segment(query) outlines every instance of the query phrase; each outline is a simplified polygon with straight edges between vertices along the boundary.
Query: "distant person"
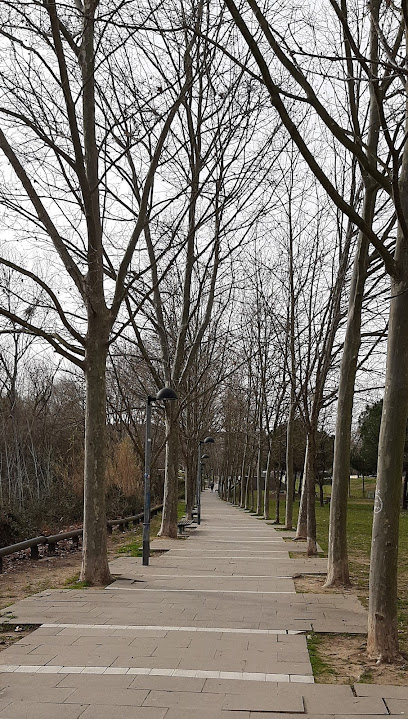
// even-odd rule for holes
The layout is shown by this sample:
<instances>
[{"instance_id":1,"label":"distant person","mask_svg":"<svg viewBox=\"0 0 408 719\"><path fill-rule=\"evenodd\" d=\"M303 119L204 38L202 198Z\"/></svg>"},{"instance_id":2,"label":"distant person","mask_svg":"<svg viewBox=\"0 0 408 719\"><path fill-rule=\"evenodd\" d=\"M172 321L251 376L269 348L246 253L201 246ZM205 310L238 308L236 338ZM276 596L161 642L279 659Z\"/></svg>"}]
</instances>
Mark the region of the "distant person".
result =
<instances>
[{"instance_id":1,"label":"distant person","mask_svg":"<svg viewBox=\"0 0 408 719\"><path fill-rule=\"evenodd\" d=\"M210 487L212 493L214 489L214 483L213 480L210 484Z\"/></svg>"}]
</instances>

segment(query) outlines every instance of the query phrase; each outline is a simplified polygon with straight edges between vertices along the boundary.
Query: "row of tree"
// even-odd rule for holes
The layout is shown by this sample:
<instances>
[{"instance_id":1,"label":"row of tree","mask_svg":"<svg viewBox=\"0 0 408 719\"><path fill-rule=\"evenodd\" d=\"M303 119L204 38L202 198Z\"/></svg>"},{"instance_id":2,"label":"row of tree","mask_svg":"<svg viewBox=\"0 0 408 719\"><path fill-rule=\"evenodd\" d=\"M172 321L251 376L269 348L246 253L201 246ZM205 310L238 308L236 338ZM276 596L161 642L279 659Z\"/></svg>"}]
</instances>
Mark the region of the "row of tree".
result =
<instances>
[{"instance_id":1,"label":"row of tree","mask_svg":"<svg viewBox=\"0 0 408 719\"><path fill-rule=\"evenodd\" d=\"M185 464L188 512L193 503L196 447L205 434L214 432L225 438L221 474L245 477L254 472L260 490L265 452L267 476L272 471L279 429L287 421L285 456L287 483L286 526L291 526L295 463L295 421L301 417L307 445L299 530L306 535L308 555L316 554L315 487L319 432L330 421L333 402L337 400L327 585L349 583L346 524L352 414L356 377L363 366L366 384L375 385L381 341L387 336L387 362L374 521L370 587L369 653L385 661L398 655L397 606L398 513L408 399L408 292L408 242L405 42L407 13L375 0L368 6L330 0L315 19L308 5L260 6L255 0L179 3L93 0L22 2L3 1L0 10L2 105L0 109L0 149L2 153L1 219L5 237L1 289L2 334L15 337L17 329L36 339L29 352L38 352L40 340L60 355L63 368L73 365L84 377L84 543L81 579L103 584L109 580L106 546L107 406L116 427L120 425L141 457L140 415L146 395L166 384L175 388L180 400L164 407L166 447L162 535L176 536L179 457ZM386 293L392 284L388 323Z\"/></svg>"}]
</instances>

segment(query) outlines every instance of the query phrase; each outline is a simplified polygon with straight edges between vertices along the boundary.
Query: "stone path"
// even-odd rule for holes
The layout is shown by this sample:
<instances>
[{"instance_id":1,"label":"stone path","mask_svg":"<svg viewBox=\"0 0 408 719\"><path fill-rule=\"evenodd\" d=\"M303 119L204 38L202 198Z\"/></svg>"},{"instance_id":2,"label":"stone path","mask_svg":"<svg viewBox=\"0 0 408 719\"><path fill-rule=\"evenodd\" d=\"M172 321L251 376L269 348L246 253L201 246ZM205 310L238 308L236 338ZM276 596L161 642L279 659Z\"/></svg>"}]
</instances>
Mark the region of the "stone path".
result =
<instances>
[{"instance_id":1,"label":"stone path","mask_svg":"<svg viewBox=\"0 0 408 719\"><path fill-rule=\"evenodd\" d=\"M408 714L408 688L365 685L336 686L314 685L304 631L365 633L367 616L356 599L347 595L296 594L292 575L300 572L317 573L325 571L325 560L289 559L288 553L304 549L271 526L219 500L215 495L205 491L202 506L203 523L184 540L154 540L151 546L164 552L152 558L149 568L141 566L141 559L119 558L110 565L116 580L105 590L49 590L20 602L2 612L4 621L12 612L14 622L40 624L38 629L0 654L0 719L110 719L117 715L124 719L248 719L256 717L346 717Z\"/></svg>"}]
</instances>

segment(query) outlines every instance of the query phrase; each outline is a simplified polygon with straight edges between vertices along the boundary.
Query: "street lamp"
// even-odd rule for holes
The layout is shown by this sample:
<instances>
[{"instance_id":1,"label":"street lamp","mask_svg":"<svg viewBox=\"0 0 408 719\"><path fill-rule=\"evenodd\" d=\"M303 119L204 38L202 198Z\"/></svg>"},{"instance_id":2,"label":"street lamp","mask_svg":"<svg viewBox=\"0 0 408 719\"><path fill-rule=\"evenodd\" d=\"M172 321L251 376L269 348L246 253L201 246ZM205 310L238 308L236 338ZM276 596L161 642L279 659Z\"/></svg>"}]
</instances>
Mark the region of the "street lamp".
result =
<instances>
[{"instance_id":1,"label":"street lamp","mask_svg":"<svg viewBox=\"0 0 408 719\"><path fill-rule=\"evenodd\" d=\"M151 479L150 474L151 452L151 405L157 401L162 401L175 400L178 398L176 393L170 387L164 387L154 396L148 396L146 403L146 416L145 439L145 460L144 483L144 512L143 533L142 556L142 563L145 567L149 565L150 547L150 489Z\"/></svg>"},{"instance_id":2,"label":"street lamp","mask_svg":"<svg viewBox=\"0 0 408 719\"><path fill-rule=\"evenodd\" d=\"M197 524L200 525L201 521L201 458L201 445L206 444L214 444L215 440L211 437L207 437L203 440L200 440L198 444L198 452L197 475L197 484L196 488L197 498Z\"/></svg>"}]
</instances>

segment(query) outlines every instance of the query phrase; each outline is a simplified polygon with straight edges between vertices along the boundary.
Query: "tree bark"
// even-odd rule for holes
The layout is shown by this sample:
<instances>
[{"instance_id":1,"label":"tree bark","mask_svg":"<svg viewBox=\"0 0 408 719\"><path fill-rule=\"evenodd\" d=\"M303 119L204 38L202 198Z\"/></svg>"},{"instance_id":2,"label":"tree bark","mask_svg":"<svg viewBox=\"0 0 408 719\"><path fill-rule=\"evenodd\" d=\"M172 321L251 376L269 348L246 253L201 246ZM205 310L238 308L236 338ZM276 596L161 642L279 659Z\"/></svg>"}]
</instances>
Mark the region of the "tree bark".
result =
<instances>
[{"instance_id":1,"label":"tree bark","mask_svg":"<svg viewBox=\"0 0 408 719\"><path fill-rule=\"evenodd\" d=\"M107 557L107 540L105 494L106 446L106 363L109 329L108 323L100 320L91 310L89 314L88 337L85 374L86 382L85 445L84 484L84 511L82 564L80 578L93 584L101 585L108 584L111 579Z\"/></svg>"},{"instance_id":2,"label":"tree bark","mask_svg":"<svg viewBox=\"0 0 408 719\"><path fill-rule=\"evenodd\" d=\"M281 469L277 471L276 488L276 513L275 522L276 524L280 524L280 496L282 477L282 471Z\"/></svg>"},{"instance_id":3,"label":"tree bark","mask_svg":"<svg viewBox=\"0 0 408 719\"><path fill-rule=\"evenodd\" d=\"M313 423L308 433L307 446L307 460L305 478L305 489L307 496L307 542L306 551L308 556L317 556L316 531L315 493L316 465L316 427Z\"/></svg>"},{"instance_id":4,"label":"tree bark","mask_svg":"<svg viewBox=\"0 0 408 719\"><path fill-rule=\"evenodd\" d=\"M398 658L397 585L398 553L398 541L401 483L405 434L408 411L408 250L406 241L401 248L402 242L397 240L397 251L403 271L403 279L391 283L391 302L387 356L386 382L380 431L378 465L371 551L368 630L367 649L369 656L383 662L391 662Z\"/></svg>"},{"instance_id":5,"label":"tree bark","mask_svg":"<svg viewBox=\"0 0 408 719\"><path fill-rule=\"evenodd\" d=\"M402 508L403 510L407 510L408 506L407 496L408 486L408 474L407 469L404 474L403 488L402 491Z\"/></svg>"},{"instance_id":6,"label":"tree bark","mask_svg":"<svg viewBox=\"0 0 408 719\"><path fill-rule=\"evenodd\" d=\"M295 480L294 474L293 459L294 426L294 419L295 409L293 388L291 388L291 404L289 409L289 413L287 425L286 460L286 498L285 521L285 529L292 529L293 521L293 503Z\"/></svg>"},{"instance_id":7,"label":"tree bark","mask_svg":"<svg viewBox=\"0 0 408 719\"><path fill-rule=\"evenodd\" d=\"M262 453L262 446L261 448L262 438L260 433L259 440L258 452L257 465L257 494L256 509L256 513L259 517L262 513Z\"/></svg>"},{"instance_id":8,"label":"tree bark","mask_svg":"<svg viewBox=\"0 0 408 719\"><path fill-rule=\"evenodd\" d=\"M334 451L333 477L331 495L328 552L328 569L325 587L340 585L350 586L347 545L347 502L350 468L350 442L355 381L360 341L361 313L366 275L369 244L365 236L360 235L357 253L354 261L352 283L350 293L347 325L340 371ZM370 204L370 209L374 210L375 194L370 193L371 197L366 193L365 202Z\"/></svg>"},{"instance_id":9,"label":"tree bark","mask_svg":"<svg viewBox=\"0 0 408 719\"><path fill-rule=\"evenodd\" d=\"M171 538L177 538L177 516L178 494L178 451L179 431L177 409L172 402L165 402L166 422L166 437L167 435L166 449L165 476L162 521L158 536L165 536Z\"/></svg>"},{"instance_id":10,"label":"tree bark","mask_svg":"<svg viewBox=\"0 0 408 719\"><path fill-rule=\"evenodd\" d=\"M395 255L399 269L399 279L392 279L387 354L386 379L379 442L378 465L371 551L368 635L367 648L369 655L380 661L394 661L398 655L397 590L398 533L402 470L408 407L408 241L399 225ZM405 144L399 187L405 221L408 217L408 151Z\"/></svg>"},{"instance_id":11,"label":"tree bark","mask_svg":"<svg viewBox=\"0 0 408 719\"><path fill-rule=\"evenodd\" d=\"M268 453L266 471L265 475L264 496L264 513L263 515L265 520L268 520L270 517L269 505L270 501L270 463L271 453L269 449Z\"/></svg>"},{"instance_id":12,"label":"tree bark","mask_svg":"<svg viewBox=\"0 0 408 719\"><path fill-rule=\"evenodd\" d=\"M306 448L304 464L304 469L302 475L302 483L300 504L298 518L295 540L305 540L307 537L307 499L306 482L305 480L307 475L306 472L306 468L308 460L308 442Z\"/></svg>"},{"instance_id":13,"label":"tree bark","mask_svg":"<svg viewBox=\"0 0 408 719\"><path fill-rule=\"evenodd\" d=\"M189 455L186 462L185 466L186 476L186 515L187 519L192 519L192 513L194 504L195 494L195 488L196 480L194 468L194 458Z\"/></svg>"}]
</instances>

